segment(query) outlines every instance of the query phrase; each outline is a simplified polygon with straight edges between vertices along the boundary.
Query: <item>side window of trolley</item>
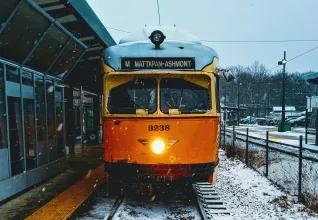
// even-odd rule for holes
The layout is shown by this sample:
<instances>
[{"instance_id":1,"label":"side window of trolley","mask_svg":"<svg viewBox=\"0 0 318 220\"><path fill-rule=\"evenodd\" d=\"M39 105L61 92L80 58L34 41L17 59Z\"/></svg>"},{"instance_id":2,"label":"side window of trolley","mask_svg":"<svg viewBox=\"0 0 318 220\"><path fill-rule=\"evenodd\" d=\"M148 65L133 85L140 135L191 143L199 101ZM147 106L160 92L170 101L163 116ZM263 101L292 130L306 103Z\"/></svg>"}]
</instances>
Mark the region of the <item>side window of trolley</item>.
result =
<instances>
[{"instance_id":1,"label":"side window of trolley","mask_svg":"<svg viewBox=\"0 0 318 220\"><path fill-rule=\"evenodd\" d=\"M220 77L217 75L215 75L214 78L214 83L215 93L216 111L219 112L220 112L220 90L219 92L220 88L219 84L220 82Z\"/></svg>"},{"instance_id":2,"label":"side window of trolley","mask_svg":"<svg viewBox=\"0 0 318 220\"><path fill-rule=\"evenodd\" d=\"M160 108L163 113L168 114L170 109L177 109L181 111L181 114L201 114L206 113L211 110L211 101L209 87L210 80L204 79L206 83L206 87L197 84L189 81L182 78L165 78L160 81ZM201 76L202 79L205 76Z\"/></svg>"},{"instance_id":3,"label":"side window of trolley","mask_svg":"<svg viewBox=\"0 0 318 220\"><path fill-rule=\"evenodd\" d=\"M136 114L136 109L142 109L146 110L151 114L155 112L157 108L157 80L148 78L137 78L122 84L113 88L109 92L107 106L108 111L112 114ZM109 83L111 84L111 79L109 79Z\"/></svg>"}]
</instances>

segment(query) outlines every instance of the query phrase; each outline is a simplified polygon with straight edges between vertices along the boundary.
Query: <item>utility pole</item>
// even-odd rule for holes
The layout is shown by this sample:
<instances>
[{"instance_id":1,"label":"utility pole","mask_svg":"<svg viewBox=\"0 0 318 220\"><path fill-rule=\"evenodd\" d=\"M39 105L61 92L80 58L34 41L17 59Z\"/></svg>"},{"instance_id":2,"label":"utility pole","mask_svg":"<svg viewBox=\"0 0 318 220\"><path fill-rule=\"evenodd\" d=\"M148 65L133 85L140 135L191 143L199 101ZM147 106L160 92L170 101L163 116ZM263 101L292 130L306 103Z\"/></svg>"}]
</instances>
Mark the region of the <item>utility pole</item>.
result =
<instances>
[{"instance_id":1,"label":"utility pole","mask_svg":"<svg viewBox=\"0 0 318 220\"><path fill-rule=\"evenodd\" d=\"M238 83L237 90L237 107L238 105L237 114L237 126L239 126L240 114L239 99L239 85Z\"/></svg>"},{"instance_id":2,"label":"utility pole","mask_svg":"<svg viewBox=\"0 0 318 220\"><path fill-rule=\"evenodd\" d=\"M285 119L285 70L286 62L283 62L283 79L282 84L283 84L282 88L283 86L282 91L282 123L284 127ZM284 51L284 56L283 60L286 60L286 51Z\"/></svg>"},{"instance_id":3,"label":"utility pole","mask_svg":"<svg viewBox=\"0 0 318 220\"><path fill-rule=\"evenodd\" d=\"M224 108L225 106L224 111L224 124L226 122L227 118L227 86L225 86L225 95Z\"/></svg>"},{"instance_id":4,"label":"utility pole","mask_svg":"<svg viewBox=\"0 0 318 220\"><path fill-rule=\"evenodd\" d=\"M240 110L239 95L240 97L239 90L239 86L243 84L242 83L238 83L240 84L237 84L237 109L238 107L237 112L237 126L239 126L240 114Z\"/></svg>"},{"instance_id":5,"label":"utility pole","mask_svg":"<svg viewBox=\"0 0 318 220\"><path fill-rule=\"evenodd\" d=\"M270 112L270 103L269 100L270 102L269 94L268 92L267 95L267 104L268 116Z\"/></svg>"},{"instance_id":6,"label":"utility pole","mask_svg":"<svg viewBox=\"0 0 318 220\"><path fill-rule=\"evenodd\" d=\"M284 51L284 56L283 60L278 62L278 65L283 65L283 71L282 88L282 118L280 123L278 127L278 131L281 132L290 131L291 129L291 128L290 124L285 122L285 75L286 75L285 71L285 67L287 62L286 57L286 51Z\"/></svg>"},{"instance_id":7,"label":"utility pole","mask_svg":"<svg viewBox=\"0 0 318 220\"><path fill-rule=\"evenodd\" d=\"M255 108L256 106L256 117L259 117L259 110L258 112L259 104L259 92L257 92L256 95L257 98Z\"/></svg>"}]
</instances>

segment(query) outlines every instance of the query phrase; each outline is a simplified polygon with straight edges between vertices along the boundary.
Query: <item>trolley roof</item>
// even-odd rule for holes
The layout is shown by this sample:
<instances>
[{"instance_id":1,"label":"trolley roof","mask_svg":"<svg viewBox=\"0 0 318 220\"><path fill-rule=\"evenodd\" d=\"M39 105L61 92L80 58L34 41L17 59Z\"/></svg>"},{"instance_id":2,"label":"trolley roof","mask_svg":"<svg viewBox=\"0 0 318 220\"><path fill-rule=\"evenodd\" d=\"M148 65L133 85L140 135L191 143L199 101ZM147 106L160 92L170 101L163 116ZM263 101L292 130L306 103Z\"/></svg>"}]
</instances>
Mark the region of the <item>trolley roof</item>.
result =
<instances>
[{"instance_id":1,"label":"trolley roof","mask_svg":"<svg viewBox=\"0 0 318 220\"><path fill-rule=\"evenodd\" d=\"M145 27L141 29L122 38L119 43L120 44L139 41L149 41L149 37L154 30L159 30L163 32L166 37L166 40L171 41L180 41L199 44L202 44L200 40L200 39L181 30L175 27L168 27L154 26L152 27Z\"/></svg>"},{"instance_id":2,"label":"trolley roof","mask_svg":"<svg viewBox=\"0 0 318 220\"><path fill-rule=\"evenodd\" d=\"M119 45L113 46L106 49L104 55L104 60L107 65L118 71L126 71L130 69L123 66L126 61L137 62L143 62L142 68L138 68L133 65L130 70L134 71L141 70L157 69L164 70L180 70L185 68L175 68L173 65L168 67L164 65L159 67L155 65L155 69L150 65L147 66L147 62L156 62L160 64L179 61L184 62L191 60L191 65L187 66L186 70L201 70L206 66L212 63L214 58L218 58L216 51L209 47L202 45L199 39L180 30L174 27L146 27L121 39ZM155 48L155 45L151 43L149 37L154 30L161 30L166 37L165 41L160 46L160 48Z\"/></svg>"}]
</instances>

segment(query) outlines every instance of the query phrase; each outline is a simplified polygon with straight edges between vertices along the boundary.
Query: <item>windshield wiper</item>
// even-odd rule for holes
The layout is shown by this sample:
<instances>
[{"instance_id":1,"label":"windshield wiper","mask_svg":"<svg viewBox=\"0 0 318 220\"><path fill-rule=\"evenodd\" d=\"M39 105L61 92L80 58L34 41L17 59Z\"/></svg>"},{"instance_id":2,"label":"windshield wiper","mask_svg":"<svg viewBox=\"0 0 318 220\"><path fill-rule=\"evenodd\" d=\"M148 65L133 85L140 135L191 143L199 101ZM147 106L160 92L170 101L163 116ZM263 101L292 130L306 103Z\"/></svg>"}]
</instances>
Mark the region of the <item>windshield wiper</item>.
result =
<instances>
[{"instance_id":1,"label":"windshield wiper","mask_svg":"<svg viewBox=\"0 0 318 220\"><path fill-rule=\"evenodd\" d=\"M180 98L179 105L178 109L181 110L181 106L183 95L184 88L183 90L182 88Z\"/></svg>"},{"instance_id":2,"label":"windshield wiper","mask_svg":"<svg viewBox=\"0 0 318 220\"><path fill-rule=\"evenodd\" d=\"M132 99L130 99L131 102L140 109L143 109L144 111L148 111L146 108L138 104Z\"/></svg>"}]
</instances>

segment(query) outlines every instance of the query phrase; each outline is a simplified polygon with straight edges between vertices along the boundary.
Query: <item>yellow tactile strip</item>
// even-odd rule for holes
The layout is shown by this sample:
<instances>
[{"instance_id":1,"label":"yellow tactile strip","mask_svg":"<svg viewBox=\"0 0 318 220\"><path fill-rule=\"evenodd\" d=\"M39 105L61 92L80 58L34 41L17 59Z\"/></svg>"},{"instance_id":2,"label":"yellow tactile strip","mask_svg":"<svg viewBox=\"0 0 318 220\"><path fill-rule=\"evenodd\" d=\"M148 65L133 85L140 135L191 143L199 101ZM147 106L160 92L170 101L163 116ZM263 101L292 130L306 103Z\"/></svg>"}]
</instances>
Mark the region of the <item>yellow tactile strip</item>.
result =
<instances>
[{"instance_id":1,"label":"yellow tactile strip","mask_svg":"<svg viewBox=\"0 0 318 220\"><path fill-rule=\"evenodd\" d=\"M39 209L26 219L29 220L41 220L66 219L86 200L99 186L103 182L104 174L104 164L92 171L89 171L87 175L81 180L74 184L66 190Z\"/></svg>"}]
</instances>

